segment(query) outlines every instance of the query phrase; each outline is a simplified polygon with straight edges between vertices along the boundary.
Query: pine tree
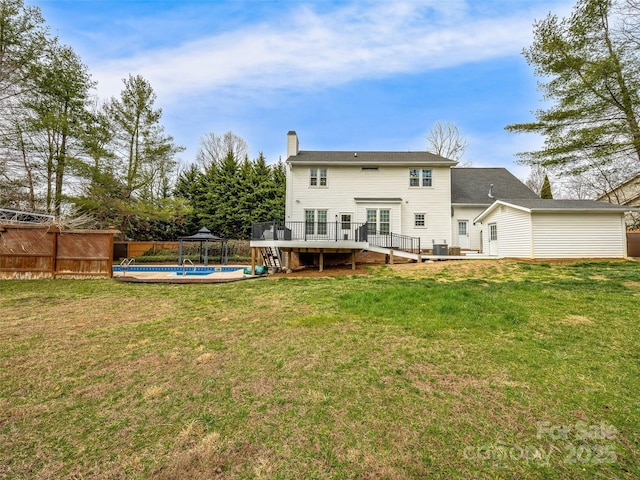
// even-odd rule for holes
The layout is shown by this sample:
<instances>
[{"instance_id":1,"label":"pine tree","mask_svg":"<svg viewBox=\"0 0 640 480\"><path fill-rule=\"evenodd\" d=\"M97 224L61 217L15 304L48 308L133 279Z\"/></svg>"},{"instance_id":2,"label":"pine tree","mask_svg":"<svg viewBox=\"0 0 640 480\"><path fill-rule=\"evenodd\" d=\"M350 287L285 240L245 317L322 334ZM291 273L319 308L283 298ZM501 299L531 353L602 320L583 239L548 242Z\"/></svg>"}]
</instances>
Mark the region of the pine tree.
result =
<instances>
[{"instance_id":1,"label":"pine tree","mask_svg":"<svg viewBox=\"0 0 640 480\"><path fill-rule=\"evenodd\" d=\"M550 183L549 179L547 175L545 175L542 187L540 193L540 198L545 199L553 199L553 197Z\"/></svg>"},{"instance_id":2,"label":"pine tree","mask_svg":"<svg viewBox=\"0 0 640 480\"><path fill-rule=\"evenodd\" d=\"M633 158L640 170L640 99L638 92L640 85L639 65L640 61L638 48L629 42L620 30L615 18L627 18L632 27L638 28L638 17L627 15L631 3L618 0L579 0L569 18L559 18L552 14L534 24L534 43L524 52L527 62L535 68L535 73L543 79L538 85L550 107L535 111L536 122L509 125L506 129L513 132L535 132L545 136L545 145L541 150L519 154L525 164L552 168L561 173L573 175L592 170L597 171L618 164L624 159ZM616 6L621 10L614 15Z\"/></svg>"}]
</instances>

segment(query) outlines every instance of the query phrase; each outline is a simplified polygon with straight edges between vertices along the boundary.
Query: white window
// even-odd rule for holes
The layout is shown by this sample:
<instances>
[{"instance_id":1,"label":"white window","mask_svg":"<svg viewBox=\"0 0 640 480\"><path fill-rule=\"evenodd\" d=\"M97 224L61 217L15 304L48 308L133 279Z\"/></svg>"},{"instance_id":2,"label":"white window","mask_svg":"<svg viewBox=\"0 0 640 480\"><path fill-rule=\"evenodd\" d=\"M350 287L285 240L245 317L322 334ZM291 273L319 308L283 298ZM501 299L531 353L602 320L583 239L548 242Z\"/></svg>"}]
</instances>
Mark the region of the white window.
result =
<instances>
[{"instance_id":1,"label":"white window","mask_svg":"<svg viewBox=\"0 0 640 480\"><path fill-rule=\"evenodd\" d=\"M410 186L413 187L418 187L419 185L419 169L410 169Z\"/></svg>"},{"instance_id":2,"label":"white window","mask_svg":"<svg viewBox=\"0 0 640 480\"><path fill-rule=\"evenodd\" d=\"M422 169L422 186L425 187L431 187L432 185L432 170L430 169Z\"/></svg>"},{"instance_id":3,"label":"white window","mask_svg":"<svg viewBox=\"0 0 640 480\"><path fill-rule=\"evenodd\" d=\"M458 221L458 235L461 236L467 236L468 234L468 221L464 220L460 221Z\"/></svg>"},{"instance_id":4,"label":"white window","mask_svg":"<svg viewBox=\"0 0 640 480\"><path fill-rule=\"evenodd\" d=\"M305 210L305 231L306 235L327 235L327 210L317 210L311 209L309 210Z\"/></svg>"},{"instance_id":5,"label":"white window","mask_svg":"<svg viewBox=\"0 0 640 480\"><path fill-rule=\"evenodd\" d=\"M341 214L341 226L342 230L350 230L351 228L351 214L343 214L345 213Z\"/></svg>"},{"instance_id":6,"label":"white window","mask_svg":"<svg viewBox=\"0 0 640 480\"><path fill-rule=\"evenodd\" d=\"M414 226L417 228L425 228L426 226L426 214L424 213L415 213L414 216Z\"/></svg>"},{"instance_id":7,"label":"white window","mask_svg":"<svg viewBox=\"0 0 640 480\"><path fill-rule=\"evenodd\" d=\"M318 210L317 213L318 223L317 227L317 231L318 235L326 235L327 233L327 210Z\"/></svg>"},{"instance_id":8,"label":"white window","mask_svg":"<svg viewBox=\"0 0 640 480\"><path fill-rule=\"evenodd\" d=\"M367 209L367 229L369 234L377 234L386 235L390 233L390 209Z\"/></svg>"},{"instance_id":9,"label":"white window","mask_svg":"<svg viewBox=\"0 0 640 480\"><path fill-rule=\"evenodd\" d=\"M489 225L490 233L490 241L497 241L497 225L495 224L491 224Z\"/></svg>"},{"instance_id":10,"label":"white window","mask_svg":"<svg viewBox=\"0 0 640 480\"><path fill-rule=\"evenodd\" d=\"M313 187L321 186L322 187L327 186L327 168L310 168L309 181L309 185Z\"/></svg>"},{"instance_id":11,"label":"white window","mask_svg":"<svg viewBox=\"0 0 640 480\"><path fill-rule=\"evenodd\" d=\"M380 233L384 235L390 233L390 210L386 209L381 209L380 212L380 222L379 227Z\"/></svg>"},{"instance_id":12,"label":"white window","mask_svg":"<svg viewBox=\"0 0 640 480\"><path fill-rule=\"evenodd\" d=\"M373 234L375 235L377 231L377 210L373 209L367 209L367 230L369 234Z\"/></svg>"},{"instance_id":13,"label":"white window","mask_svg":"<svg viewBox=\"0 0 640 480\"><path fill-rule=\"evenodd\" d=\"M305 210L305 232L308 236L310 234L312 235L314 233L315 229L315 210Z\"/></svg>"},{"instance_id":14,"label":"white window","mask_svg":"<svg viewBox=\"0 0 640 480\"><path fill-rule=\"evenodd\" d=\"M432 169L420 169L414 168L409 170L409 177L410 181L409 183L410 187L432 187Z\"/></svg>"}]
</instances>

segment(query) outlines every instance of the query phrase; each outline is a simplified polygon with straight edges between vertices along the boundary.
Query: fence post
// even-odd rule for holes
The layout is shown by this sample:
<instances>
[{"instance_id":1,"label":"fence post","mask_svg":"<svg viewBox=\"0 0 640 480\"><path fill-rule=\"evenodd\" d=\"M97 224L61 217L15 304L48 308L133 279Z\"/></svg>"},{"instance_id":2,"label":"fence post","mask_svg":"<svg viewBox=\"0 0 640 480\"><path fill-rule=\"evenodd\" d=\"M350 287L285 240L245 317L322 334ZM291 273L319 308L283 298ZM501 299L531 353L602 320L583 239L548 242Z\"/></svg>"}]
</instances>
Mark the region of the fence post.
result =
<instances>
[{"instance_id":1,"label":"fence post","mask_svg":"<svg viewBox=\"0 0 640 480\"><path fill-rule=\"evenodd\" d=\"M57 262L58 250L58 237L59 231L57 227L51 227L50 231L53 235L52 242L52 252L51 267L52 271L51 272L53 280L56 278Z\"/></svg>"}]
</instances>

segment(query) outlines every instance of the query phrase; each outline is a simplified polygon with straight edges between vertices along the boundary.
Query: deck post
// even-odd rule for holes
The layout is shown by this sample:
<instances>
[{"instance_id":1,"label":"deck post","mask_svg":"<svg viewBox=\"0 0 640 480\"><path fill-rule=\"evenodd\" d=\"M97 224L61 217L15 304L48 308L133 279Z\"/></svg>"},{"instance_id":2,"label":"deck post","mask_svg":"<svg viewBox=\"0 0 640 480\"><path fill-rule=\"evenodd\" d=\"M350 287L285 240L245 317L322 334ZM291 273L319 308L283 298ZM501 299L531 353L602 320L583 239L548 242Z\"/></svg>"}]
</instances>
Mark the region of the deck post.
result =
<instances>
[{"instance_id":1,"label":"deck post","mask_svg":"<svg viewBox=\"0 0 640 480\"><path fill-rule=\"evenodd\" d=\"M253 247L251 249L251 275L255 275L255 269L256 253L255 249L257 248Z\"/></svg>"},{"instance_id":2,"label":"deck post","mask_svg":"<svg viewBox=\"0 0 640 480\"><path fill-rule=\"evenodd\" d=\"M288 250L287 255L287 261L286 259L287 264L287 266L286 264L287 269L291 270L292 255L292 251L290 250Z\"/></svg>"},{"instance_id":3,"label":"deck post","mask_svg":"<svg viewBox=\"0 0 640 480\"><path fill-rule=\"evenodd\" d=\"M392 266L394 263L394 256L393 249L390 249L389 260L389 262Z\"/></svg>"},{"instance_id":4,"label":"deck post","mask_svg":"<svg viewBox=\"0 0 640 480\"><path fill-rule=\"evenodd\" d=\"M356 270L356 251L354 250L351 251L351 256L352 270Z\"/></svg>"},{"instance_id":5,"label":"deck post","mask_svg":"<svg viewBox=\"0 0 640 480\"><path fill-rule=\"evenodd\" d=\"M323 270L324 256L324 252L321 250L319 254L319 272L322 272Z\"/></svg>"}]
</instances>

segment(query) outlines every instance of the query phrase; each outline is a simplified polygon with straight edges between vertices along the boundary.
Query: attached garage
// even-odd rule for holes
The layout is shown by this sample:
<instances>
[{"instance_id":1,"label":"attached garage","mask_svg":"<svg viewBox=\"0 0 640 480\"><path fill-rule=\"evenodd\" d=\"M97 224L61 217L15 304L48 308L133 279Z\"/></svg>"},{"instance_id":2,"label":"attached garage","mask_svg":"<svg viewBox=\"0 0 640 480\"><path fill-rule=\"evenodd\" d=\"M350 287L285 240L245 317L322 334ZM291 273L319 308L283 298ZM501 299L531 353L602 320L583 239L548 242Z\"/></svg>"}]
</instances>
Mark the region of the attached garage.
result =
<instances>
[{"instance_id":1,"label":"attached garage","mask_svg":"<svg viewBox=\"0 0 640 480\"><path fill-rule=\"evenodd\" d=\"M528 199L524 200L497 200L483 212L474 219L474 223L481 224L483 242L482 249L483 253L502 257L523 258L623 258L627 256L625 213L631 208L612 204L587 200L555 200Z\"/></svg>"}]
</instances>

